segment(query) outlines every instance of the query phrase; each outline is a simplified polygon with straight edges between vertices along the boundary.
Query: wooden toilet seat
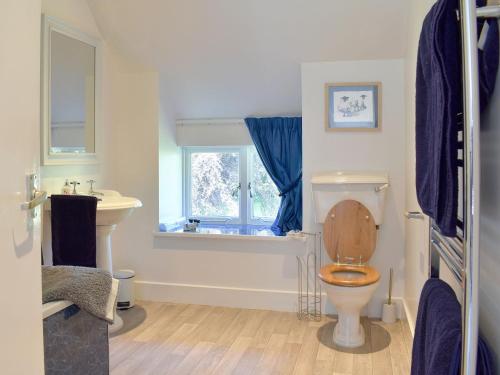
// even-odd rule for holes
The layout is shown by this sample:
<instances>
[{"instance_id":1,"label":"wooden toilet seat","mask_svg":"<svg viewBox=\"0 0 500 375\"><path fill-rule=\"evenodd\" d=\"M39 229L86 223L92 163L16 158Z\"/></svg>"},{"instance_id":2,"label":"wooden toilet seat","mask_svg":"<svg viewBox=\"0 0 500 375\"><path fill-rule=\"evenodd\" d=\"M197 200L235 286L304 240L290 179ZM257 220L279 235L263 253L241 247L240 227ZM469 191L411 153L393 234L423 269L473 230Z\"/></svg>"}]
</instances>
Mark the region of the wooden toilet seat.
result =
<instances>
[{"instance_id":1,"label":"wooden toilet seat","mask_svg":"<svg viewBox=\"0 0 500 375\"><path fill-rule=\"evenodd\" d=\"M375 268L364 265L350 265L336 264L332 263L321 268L319 274L319 278L326 283L333 285L351 287L360 287L376 283L380 278L380 274ZM349 278L341 273L360 273L354 278Z\"/></svg>"},{"instance_id":2,"label":"wooden toilet seat","mask_svg":"<svg viewBox=\"0 0 500 375\"><path fill-rule=\"evenodd\" d=\"M323 238L326 251L333 262L321 268L319 275L320 279L329 284L341 286L357 287L369 285L379 281L380 275L376 269L366 265L375 250L377 233L375 221L369 210L360 202L353 200L344 200L332 207L324 221L323 230Z\"/></svg>"}]
</instances>

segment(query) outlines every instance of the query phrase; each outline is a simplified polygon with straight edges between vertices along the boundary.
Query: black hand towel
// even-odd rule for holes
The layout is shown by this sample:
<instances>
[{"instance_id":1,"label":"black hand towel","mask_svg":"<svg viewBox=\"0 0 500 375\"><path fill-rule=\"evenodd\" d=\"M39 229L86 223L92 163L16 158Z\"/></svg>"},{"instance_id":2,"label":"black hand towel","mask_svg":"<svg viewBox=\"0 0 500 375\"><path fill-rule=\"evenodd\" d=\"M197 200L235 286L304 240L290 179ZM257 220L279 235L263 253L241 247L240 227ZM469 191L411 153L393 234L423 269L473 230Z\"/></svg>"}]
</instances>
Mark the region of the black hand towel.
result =
<instances>
[{"instance_id":1,"label":"black hand towel","mask_svg":"<svg viewBox=\"0 0 500 375\"><path fill-rule=\"evenodd\" d=\"M429 279L425 284L421 294L417 317L412 353L411 375L460 375L462 329L461 314L461 307L452 288L446 283L439 279ZM479 337L477 363L477 375L492 375L492 365L490 352L484 341Z\"/></svg>"},{"instance_id":2,"label":"black hand towel","mask_svg":"<svg viewBox=\"0 0 500 375\"><path fill-rule=\"evenodd\" d=\"M90 196L58 195L51 195L51 202L52 247L53 257L53 265L65 265L89 267L96 267L96 222L97 198Z\"/></svg>"}]
</instances>

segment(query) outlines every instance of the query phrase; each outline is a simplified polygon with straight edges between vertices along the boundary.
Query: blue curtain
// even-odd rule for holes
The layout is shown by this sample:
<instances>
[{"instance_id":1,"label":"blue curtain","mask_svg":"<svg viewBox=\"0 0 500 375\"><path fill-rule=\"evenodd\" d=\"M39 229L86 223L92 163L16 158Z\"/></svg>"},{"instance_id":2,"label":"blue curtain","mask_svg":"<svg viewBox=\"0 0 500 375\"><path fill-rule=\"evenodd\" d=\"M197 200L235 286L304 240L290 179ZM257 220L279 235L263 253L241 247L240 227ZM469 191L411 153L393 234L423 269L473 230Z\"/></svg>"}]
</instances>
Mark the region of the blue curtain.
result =
<instances>
[{"instance_id":1,"label":"blue curtain","mask_svg":"<svg viewBox=\"0 0 500 375\"><path fill-rule=\"evenodd\" d=\"M274 117L272 118L246 118L245 121L255 146L264 166L280 192L281 202L279 210L271 229L276 235L285 235L289 230L302 230L302 117Z\"/></svg>"}]
</instances>

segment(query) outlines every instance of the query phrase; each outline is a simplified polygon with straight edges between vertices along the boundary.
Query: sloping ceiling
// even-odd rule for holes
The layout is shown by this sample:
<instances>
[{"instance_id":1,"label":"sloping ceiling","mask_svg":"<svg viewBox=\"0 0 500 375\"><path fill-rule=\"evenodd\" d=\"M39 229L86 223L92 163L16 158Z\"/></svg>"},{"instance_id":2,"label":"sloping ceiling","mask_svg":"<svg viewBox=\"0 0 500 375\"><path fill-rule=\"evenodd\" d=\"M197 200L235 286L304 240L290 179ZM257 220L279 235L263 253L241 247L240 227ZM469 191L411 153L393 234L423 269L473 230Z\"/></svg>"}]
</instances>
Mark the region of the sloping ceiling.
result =
<instances>
[{"instance_id":1,"label":"sloping ceiling","mask_svg":"<svg viewBox=\"0 0 500 375\"><path fill-rule=\"evenodd\" d=\"M124 55L160 72L161 86L176 118L239 117L254 115L298 114L301 110L300 87L300 62L340 60L403 58L405 50L407 9L409 1L403 0L119 0L87 0L104 38Z\"/></svg>"}]
</instances>

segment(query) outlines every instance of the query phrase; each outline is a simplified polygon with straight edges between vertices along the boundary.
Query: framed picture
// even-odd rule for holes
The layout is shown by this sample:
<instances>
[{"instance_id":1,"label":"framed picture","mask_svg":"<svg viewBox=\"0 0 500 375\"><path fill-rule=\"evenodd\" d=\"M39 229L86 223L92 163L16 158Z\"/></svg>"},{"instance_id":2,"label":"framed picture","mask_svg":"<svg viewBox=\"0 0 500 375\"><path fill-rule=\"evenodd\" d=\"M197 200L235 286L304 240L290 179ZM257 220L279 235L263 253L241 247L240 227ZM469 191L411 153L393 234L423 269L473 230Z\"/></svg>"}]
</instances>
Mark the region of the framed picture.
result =
<instances>
[{"instance_id":1,"label":"framed picture","mask_svg":"<svg viewBox=\"0 0 500 375\"><path fill-rule=\"evenodd\" d=\"M327 83L325 86L325 97L326 101L325 114L325 129L328 131L342 131L363 130L372 131L381 129L381 90L382 86L380 82L364 82L362 83Z\"/></svg>"}]
</instances>

